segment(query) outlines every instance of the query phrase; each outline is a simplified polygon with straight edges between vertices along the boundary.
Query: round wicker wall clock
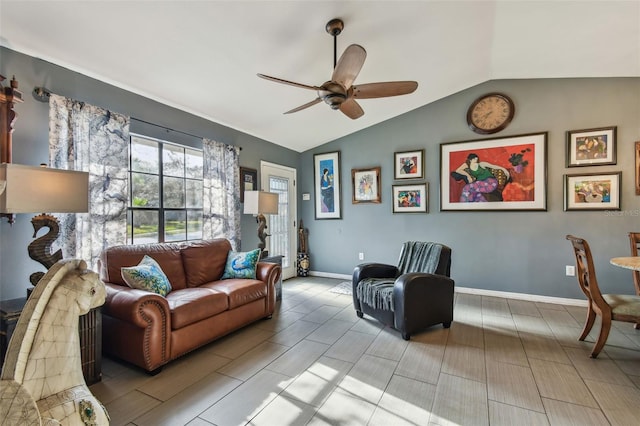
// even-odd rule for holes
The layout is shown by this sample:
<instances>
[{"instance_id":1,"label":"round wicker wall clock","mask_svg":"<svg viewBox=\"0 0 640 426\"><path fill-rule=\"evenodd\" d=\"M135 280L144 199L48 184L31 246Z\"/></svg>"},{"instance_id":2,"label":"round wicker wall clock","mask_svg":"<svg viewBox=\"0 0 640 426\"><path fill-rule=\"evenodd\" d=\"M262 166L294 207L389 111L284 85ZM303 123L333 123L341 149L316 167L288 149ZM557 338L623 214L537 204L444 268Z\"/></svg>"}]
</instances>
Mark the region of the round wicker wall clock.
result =
<instances>
[{"instance_id":1,"label":"round wicker wall clock","mask_svg":"<svg viewBox=\"0 0 640 426\"><path fill-rule=\"evenodd\" d=\"M508 96L498 93L490 93L482 96L475 100L470 106L467 113L467 122L471 130L480 134L493 134L505 129L514 117L515 109L514 103Z\"/></svg>"}]
</instances>

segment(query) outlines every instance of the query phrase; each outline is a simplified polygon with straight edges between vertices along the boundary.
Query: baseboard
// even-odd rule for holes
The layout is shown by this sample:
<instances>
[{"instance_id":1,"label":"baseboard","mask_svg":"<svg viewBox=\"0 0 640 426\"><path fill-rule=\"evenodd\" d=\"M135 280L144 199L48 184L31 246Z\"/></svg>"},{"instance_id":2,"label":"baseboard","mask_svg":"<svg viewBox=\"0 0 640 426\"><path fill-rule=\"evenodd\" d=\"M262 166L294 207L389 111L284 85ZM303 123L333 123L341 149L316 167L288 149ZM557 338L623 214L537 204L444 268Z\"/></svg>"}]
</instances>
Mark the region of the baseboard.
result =
<instances>
[{"instance_id":1,"label":"baseboard","mask_svg":"<svg viewBox=\"0 0 640 426\"><path fill-rule=\"evenodd\" d=\"M473 294L477 295L497 297L530 301L547 303L587 307L587 300L564 298L530 294L509 292L490 290L472 288L460 287L456 286L455 290L459 293Z\"/></svg>"},{"instance_id":2,"label":"baseboard","mask_svg":"<svg viewBox=\"0 0 640 426\"><path fill-rule=\"evenodd\" d=\"M470 288L456 286L455 291L459 293L473 294L477 295L497 297L546 303L586 307L587 305L587 300L565 298L510 292ZM327 278L351 280L351 275L314 271L310 271L308 275Z\"/></svg>"},{"instance_id":3,"label":"baseboard","mask_svg":"<svg viewBox=\"0 0 640 426\"><path fill-rule=\"evenodd\" d=\"M309 275L314 276L327 278L342 279L351 281L352 277L351 275L340 274L324 272L314 271L309 271Z\"/></svg>"}]
</instances>

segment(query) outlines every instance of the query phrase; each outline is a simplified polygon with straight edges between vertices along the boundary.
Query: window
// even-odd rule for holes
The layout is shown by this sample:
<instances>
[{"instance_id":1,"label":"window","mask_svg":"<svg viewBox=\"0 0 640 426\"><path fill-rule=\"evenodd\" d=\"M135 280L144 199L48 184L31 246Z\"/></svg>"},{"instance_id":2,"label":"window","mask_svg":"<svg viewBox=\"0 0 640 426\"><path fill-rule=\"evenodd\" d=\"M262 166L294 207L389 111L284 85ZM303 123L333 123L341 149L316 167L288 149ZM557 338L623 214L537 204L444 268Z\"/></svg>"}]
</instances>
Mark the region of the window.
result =
<instances>
[{"instance_id":1,"label":"window","mask_svg":"<svg viewBox=\"0 0 640 426\"><path fill-rule=\"evenodd\" d=\"M201 150L191 148L133 134L130 139L130 197L127 219L127 242L131 244L193 240L202 238L203 164L203 155Z\"/></svg>"}]
</instances>

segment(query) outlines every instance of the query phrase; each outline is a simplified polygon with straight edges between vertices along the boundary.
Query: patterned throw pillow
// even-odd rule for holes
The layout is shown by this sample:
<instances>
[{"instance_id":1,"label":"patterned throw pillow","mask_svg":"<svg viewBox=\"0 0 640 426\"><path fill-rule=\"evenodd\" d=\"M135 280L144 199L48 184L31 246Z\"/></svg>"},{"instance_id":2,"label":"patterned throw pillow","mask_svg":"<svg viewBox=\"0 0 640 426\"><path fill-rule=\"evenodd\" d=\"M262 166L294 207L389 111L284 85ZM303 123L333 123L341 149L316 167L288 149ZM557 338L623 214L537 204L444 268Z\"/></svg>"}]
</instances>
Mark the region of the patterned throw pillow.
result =
<instances>
[{"instance_id":1,"label":"patterned throw pillow","mask_svg":"<svg viewBox=\"0 0 640 426\"><path fill-rule=\"evenodd\" d=\"M124 281L132 288L144 290L156 293L162 296L166 296L172 289L171 285L167 277L155 260L147 255L145 255L141 262L137 266L121 268L121 274Z\"/></svg>"},{"instance_id":2,"label":"patterned throw pillow","mask_svg":"<svg viewBox=\"0 0 640 426\"><path fill-rule=\"evenodd\" d=\"M228 254L227 261L222 279L241 278L252 279L256 279L256 268L260 257L261 249L256 249L248 252L238 252L230 251Z\"/></svg>"}]
</instances>

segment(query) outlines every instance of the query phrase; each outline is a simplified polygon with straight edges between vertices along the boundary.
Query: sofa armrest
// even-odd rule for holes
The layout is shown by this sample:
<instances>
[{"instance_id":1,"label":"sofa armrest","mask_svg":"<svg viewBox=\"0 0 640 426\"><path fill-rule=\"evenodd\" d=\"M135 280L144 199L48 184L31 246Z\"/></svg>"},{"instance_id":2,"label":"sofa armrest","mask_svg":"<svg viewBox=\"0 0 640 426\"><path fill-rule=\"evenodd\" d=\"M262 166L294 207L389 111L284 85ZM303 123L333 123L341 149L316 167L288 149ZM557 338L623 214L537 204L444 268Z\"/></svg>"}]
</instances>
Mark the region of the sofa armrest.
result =
<instances>
[{"instance_id":1,"label":"sofa armrest","mask_svg":"<svg viewBox=\"0 0 640 426\"><path fill-rule=\"evenodd\" d=\"M356 287L361 280L368 278L396 278L399 274L399 269L395 266L386 264L369 262L371 263L364 263L356 266L353 272L352 279L352 294L354 306L357 311L361 311L360 302L357 297Z\"/></svg>"},{"instance_id":2,"label":"sofa armrest","mask_svg":"<svg viewBox=\"0 0 640 426\"><path fill-rule=\"evenodd\" d=\"M453 308L455 283L452 279L443 275L424 273L408 273L402 275L395 280L393 292L395 321L398 329L406 329L406 324L418 321L429 323L450 323L453 319ZM421 318L410 318L409 315L417 315Z\"/></svg>"},{"instance_id":3,"label":"sofa armrest","mask_svg":"<svg viewBox=\"0 0 640 426\"><path fill-rule=\"evenodd\" d=\"M275 285L280 278L282 271L281 266L275 263L265 262L258 262L256 270L256 279L263 281L267 284L267 315L272 315L275 309L276 295Z\"/></svg>"},{"instance_id":4,"label":"sofa armrest","mask_svg":"<svg viewBox=\"0 0 640 426\"><path fill-rule=\"evenodd\" d=\"M107 282L105 285L107 292L105 303L102 308L102 314L108 316L139 329L143 341L141 346L144 351L143 357L147 370L151 371L167 362L170 357L170 350L171 318L168 301L160 295ZM131 357L126 353L117 353L121 358L129 360ZM131 348L121 348L122 351L135 350Z\"/></svg>"}]
</instances>

